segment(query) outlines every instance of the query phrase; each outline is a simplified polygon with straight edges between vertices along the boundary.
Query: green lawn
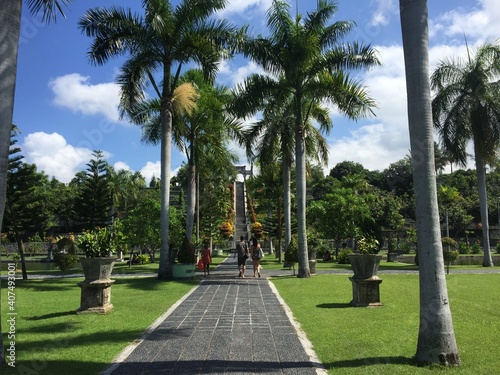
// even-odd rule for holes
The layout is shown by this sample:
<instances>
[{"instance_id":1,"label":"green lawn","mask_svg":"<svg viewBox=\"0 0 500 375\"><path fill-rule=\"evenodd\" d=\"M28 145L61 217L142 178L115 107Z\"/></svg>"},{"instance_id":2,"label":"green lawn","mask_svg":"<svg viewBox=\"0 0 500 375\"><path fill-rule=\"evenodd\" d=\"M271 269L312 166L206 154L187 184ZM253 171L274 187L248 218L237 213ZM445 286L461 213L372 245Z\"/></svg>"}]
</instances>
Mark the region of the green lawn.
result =
<instances>
[{"instance_id":1,"label":"green lawn","mask_svg":"<svg viewBox=\"0 0 500 375\"><path fill-rule=\"evenodd\" d=\"M354 308L349 305L352 295L350 280L344 275L319 275L308 279L299 279L295 277L276 278L272 280L313 344L316 352L331 374L399 374L428 373L435 369L414 367L411 362L411 357L415 354L419 320L418 289L418 275L383 275L380 290L383 307L377 308ZM463 365L455 369L445 369L451 374L491 374L498 373L500 362L498 355L498 338L500 334L500 313L498 299L500 292L500 274L451 274L447 276L450 302L459 352Z\"/></svg>"},{"instance_id":2,"label":"green lawn","mask_svg":"<svg viewBox=\"0 0 500 375\"><path fill-rule=\"evenodd\" d=\"M114 311L106 315L76 315L75 310L80 306L80 290L76 284L80 280L64 278L37 280L16 280L15 299L16 322L15 326L16 344L16 369L7 368L2 374L19 374L82 375L95 374L107 367L114 357L120 353L129 343L140 337L147 327L166 311L173 304L199 282L195 280L188 282L162 282L154 277L148 278L118 278L112 288L112 300ZM9 347L7 316L7 292L5 280L2 280L2 323L5 347Z\"/></svg>"},{"instance_id":3,"label":"green lawn","mask_svg":"<svg viewBox=\"0 0 500 375\"><path fill-rule=\"evenodd\" d=\"M128 344L139 337L150 324L196 284L196 280L188 282L162 282L153 277L129 278L118 278L112 288L112 300L115 310L106 316L74 314L80 303L79 280L72 278L57 278L41 280L16 280L15 298L16 320L16 370L2 371L2 374L95 374L106 367ZM346 275L324 274L305 279L289 276L272 280L291 309L312 342L319 357L332 374L396 374L427 373L436 369L413 367L411 358L415 352L418 329L418 275L382 275L381 299L385 306L378 308L353 308L348 304L351 298L351 285ZM500 294L500 274L449 274L447 278L456 335L463 367L445 371L460 374L491 374L499 372L500 360L497 356L498 340L500 333L500 311L497 298ZM7 288L2 280L2 325L4 333L4 342L8 344ZM226 257L215 257L213 263L220 263ZM152 270L156 272L156 264Z\"/></svg>"}]
</instances>

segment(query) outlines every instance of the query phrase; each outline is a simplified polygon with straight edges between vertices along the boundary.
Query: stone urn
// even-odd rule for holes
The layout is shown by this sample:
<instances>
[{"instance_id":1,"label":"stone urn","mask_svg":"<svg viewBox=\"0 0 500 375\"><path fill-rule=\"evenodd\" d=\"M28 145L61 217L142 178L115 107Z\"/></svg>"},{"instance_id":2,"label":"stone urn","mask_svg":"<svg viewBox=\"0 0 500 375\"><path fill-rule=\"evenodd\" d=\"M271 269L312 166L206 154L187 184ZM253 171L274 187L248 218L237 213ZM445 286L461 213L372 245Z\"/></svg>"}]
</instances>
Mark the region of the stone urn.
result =
<instances>
[{"instance_id":1,"label":"stone urn","mask_svg":"<svg viewBox=\"0 0 500 375\"><path fill-rule=\"evenodd\" d=\"M359 254L355 253L353 254L349 254L349 259L354 275L353 277L357 279L378 279L377 273L379 268L382 255L374 254Z\"/></svg>"},{"instance_id":2,"label":"stone urn","mask_svg":"<svg viewBox=\"0 0 500 375\"><path fill-rule=\"evenodd\" d=\"M84 258L80 259L84 273L85 278L83 282L77 283L81 290L81 304L76 313L96 313L105 314L113 309L111 302L111 286L115 281L110 279L115 260L115 257L99 257L95 258Z\"/></svg>"},{"instance_id":3,"label":"stone urn","mask_svg":"<svg viewBox=\"0 0 500 375\"><path fill-rule=\"evenodd\" d=\"M356 307L378 307L383 305L380 301L380 295L379 286L382 281L377 275L382 256L375 254L355 254L349 254L349 258L354 274L353 276L349 278L352 284L353 297L351 304Z\"/></svg>"}]
</instances>

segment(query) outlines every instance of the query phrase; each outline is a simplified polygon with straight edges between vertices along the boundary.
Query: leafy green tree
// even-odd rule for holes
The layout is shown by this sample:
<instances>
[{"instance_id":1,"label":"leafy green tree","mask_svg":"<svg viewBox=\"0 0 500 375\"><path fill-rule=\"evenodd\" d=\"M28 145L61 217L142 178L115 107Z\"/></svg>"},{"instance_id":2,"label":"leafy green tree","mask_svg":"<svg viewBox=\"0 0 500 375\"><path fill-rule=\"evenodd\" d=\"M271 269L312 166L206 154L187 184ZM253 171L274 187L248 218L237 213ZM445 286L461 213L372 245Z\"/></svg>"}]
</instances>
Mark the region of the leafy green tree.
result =
<instances>
[{"instance_id":1,"label":"leafy green tree","mask_svg":"<svg viewBox=\"0 0 500 375\"><path fill-rule=\"evenodd\" d=\"M460 361L452 321L445 277L438 208L433 146L433 133L431 99L429 79L428 20L427 1L400 0L400 10L406 78L408 115L416 207L418 253L419 257L420 313L420 321L416 354L414 358L417 363L428 364L457 365Z\"/></svg>"},{"instance_id":2,"label":"leafy green tree","mask_svg":"<svg viewBox=\"0 0 500 375\"><path fill-rule=\"evenodd\" d=\"M101 151L97 150L93 152L93 158L87 164L86 172L82 179L79 190L75 208L77 217L77 221L81 223L85 229L92 229L98 226L104 226L111 220L110 212L112 205L112 201L109 177L109 164L103 159L103 155Z\"/></svg>"},{"instance_id":3,"label":"leafy green tree","mask_svg":"<svg viewBox=\"0 0 500 375\"><path fill-rule=\"evenodd\" d=\"M143 0L143 7L145 12L143 16L119 7L107 9L101 8L90 10L82 17L79 24L82 31L94 39L89 51L89 59L100 66L113 57L129 53L129 58L123 65L118 81L121 86L121 110L123 115L128 114L136 124L144 124L148 122L150 113L140 111L148 100L158 100L160 108L161 180L161 243L159 277L170 279L172 275L172 261L169 257L169 212L172 127L174 115L193 108L193 97L180 94L179 87L180 74L185 65L191 62L198 63L207 79L215 76L220 58L227 55L227 42L233 39L236 30L226 20L210 20L214 12L224 8L226 0L209 0L201 2L197 0L184 0L174 7L169 0ZM148 87L152 88L152 95L147 98L146 91Z\"/></svg>"},{"instance_id":4,"label":"leafy green tree","mask_svg":"<svg viewBox=\"0 0 500 375\"><path fill-rule=\"evenodd\" d=\"M126 217L122 223L124 227L123 230L127 238L127 242L129 246L139 248L141 253L146 252L150 254L150 258L154 261L154 254L160 247L160 213L161 209L159 196L149 195L139 199L136 206L128 212Z\"/></svg>"},{"instance_id":5,"label":"leafy green tree","mask_svg":"<svg viewBox=\"0 0 500 375\"><path fill-rule=\"evenodd\" d=\"M67 233L72 230L73 222L76 215L75 209L77 194L76 184L66 184L61 182L54 178L52 178L49 183L48 192L48 200L54 221L50 226L60 227L62 231Z\"/></svg>"},{"instance_id":6,"label":"leafy green tree","mask_svg":"<svg viewBox=\"0 0 500 375\"><path fill-rule=\"evenodd\" d=\"M354 119L370 113L374 103L360 83L350 77L344 70L365 68L379 63L371 46L364 46L357 43L342 43L341 39L352 29L354 23L341 21L327 25L338 9L333 2L322 0L318 1L316 10L310 13L304 19L299 15L293 18L290 13L290 6L286 1L274 0L268 12L267 23L270 33L268 39L260 36L246 40L242 45L241 52L262 67L268 75L263 75L255 81L253 92L261 95L247 95L247 99L254 102L257 107L262 99L272 97L280 104L289 102L293 104L293 132L295 144L298 233L299 262L298 277L310 277L308 261L306 226L306 145L307 125L312 116L310 109L315 105L328 102L336 105L340 112Z\"/></svg>"},{"instance_id":7,"label":"leafy green tree","mask_svg":"<svg viewBox=\"0 0 500 375\"><path fill-rule=\"evenodd\" d=\"M343 177L349 176L355 174L365 178L368 172L369 171L364 168L362 164L356 162L348 161L342 161L344 162L337 163L330 171L329 175L332 177L337 179L341 181Z\"/></svg>"},{"instance_id":8,"label":"leafy green tree","mask_svg":"<svg viewBox=\"0 0 500 375\"><path fill-rule=\"evenodd\" d=\"M486 43L478 48L474 56L469 52L466 60L448 59L441 61L431 77L431 85L436 94L432 102L434 125L439 133L443 146L458 163L465 166L467 162L466 148L469 141L473 141L477 176L483 238L483 266L488 267L493 266L490 247L488 210L485 165L495 161L497 151L500 145L500 103L497 99L500 95L500 87L498 83L498 73L500 69L500 43Z\"/></svg>"},{"instance_id":9,"label":"leafy green tree","mask_svg":"<svg viewBox=\"0 0 500 375\"><path fill-rule=\"evenodd\" d=\"M17 244L19 254L21 258L23 279L27 279L25 259L24 244L23 239L26 233L41 233L47 229L51 218L47 198L48 196L47 191L48 179L46 175L42 173L38 173L34 164L30 165L22 162L23 156L20 154L21 150L15 146L17 142L17 128L13 127L11 138L11 145L7 185L7 196L5 209L3 230L9 232L12 236Z\"/></svg>"},{"instance_id":10,"label":"leafy green tree","mask_svg":"<svg viewBox=\"0 0 500 375\"><path fill-rule=\"evenodd\" d=\"M353 188L339 186L325 196L324 199L311 202L308 208L308 221L310 226L314 228L323 238L336 240L337 248L340 242L345 239L353 239L361 234L363 224L372 219L370 208L361 195L357 194Z\"/></svg>"}]
</instances>

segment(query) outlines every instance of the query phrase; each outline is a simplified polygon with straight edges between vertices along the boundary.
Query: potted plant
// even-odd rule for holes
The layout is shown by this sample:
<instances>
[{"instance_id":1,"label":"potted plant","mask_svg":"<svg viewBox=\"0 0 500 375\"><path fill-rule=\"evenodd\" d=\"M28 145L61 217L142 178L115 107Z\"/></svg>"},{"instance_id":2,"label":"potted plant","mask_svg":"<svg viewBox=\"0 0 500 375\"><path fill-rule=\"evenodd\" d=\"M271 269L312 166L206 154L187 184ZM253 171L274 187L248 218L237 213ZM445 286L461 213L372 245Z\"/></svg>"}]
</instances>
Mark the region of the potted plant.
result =
<instances>
[{"instance_id":1,"label":"potted plant","mask_svg":"<svg viewBox=\"0 0 500 375\"><path fill-rule=\"evenodd\" d=\"M378 240L372 237L364 237L358 240L357 245L356 252L349 254L349 258L354 274L354 279L364 279L377 278L378 280L377 274L382 256L378 254L379 250L379 244Z\"/></svg>"},{"instance_id":2,"label":"potted plant","mask_svg":"<svg viewBox=\"0 0 500 375\"><path fill-rule=\"evenodd\" d=\"M85 277L84 281L78 284L81 289L81 304L76 313L96 313L105 314L113 309L111 302L111 285L115 282L110 278L115 259L113 255L116 249L117 240L114 236L113 227L98 228L85 232L78 236L75 242L79 249L84 252L85 258L80 259L83 269Z\"/></svg>"},{"instance_id":3,"label":"potted plant","mask_svg":"<svg viewBox=\"0 0 500 375\"><path fill-rule=\"evenodd\" d=\"M108 227L98 227L91 230L86 231L77 237L75 243L78 247L85 254L85 258L81 258L80 261L84 271L85 279L91 282L97 280L109 280L113 266L116 258L112 256L116 250L116 242L112 228Z\"/></svg>"},{"instance_id":4,"label":"potted plant","mask_svg":"<svg viewBox=\"0 0 500 375\"><path fill-rule=\"evenodd\" d=\"M173 278L180 279L190 279L194 278L195 274L196 257L194 245L185 237L184 238L182 244L177 253L177 259L178 263L173 264Z\"/></svg>"},{"instance_id":5,"label":"potted plant","mask_svg":"<svg viewBox=\"0 0 500 375\"><path fill-rule=\"evenodd\" d=\"M379 249L379 243L377 239L370 237L364 237L359 240L357 246L357 252L349 255L349 259L354 275L349 278L352 284L353 299L351 301L352 305L358 307L373 307L384 306L380 301L379 285L382 281L377 275L378 270L382 256L378 255Z\"/></svg>"}]
</instances>

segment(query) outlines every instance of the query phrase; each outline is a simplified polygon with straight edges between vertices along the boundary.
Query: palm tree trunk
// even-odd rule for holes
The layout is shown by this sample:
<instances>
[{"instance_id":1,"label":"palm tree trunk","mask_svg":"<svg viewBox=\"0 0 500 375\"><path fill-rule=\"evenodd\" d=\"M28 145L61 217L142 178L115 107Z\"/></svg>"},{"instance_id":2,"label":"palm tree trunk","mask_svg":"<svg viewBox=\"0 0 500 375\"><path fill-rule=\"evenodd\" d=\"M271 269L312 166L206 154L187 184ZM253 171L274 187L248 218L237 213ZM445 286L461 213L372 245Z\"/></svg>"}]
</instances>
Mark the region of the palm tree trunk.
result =
<instances>
[{"instance_id":1,"label":"palm tree trunk","mask_svg":"<svg viewBox=\"0 0 500 375\"><path fill-rule=\"evenodd\" d=\"M298 237L298 272L297 276L300 278L306 278L310 277L310 272L308 258L306 224L306 175L305 136L302 128L296 135L296 179L297 201L297 215Z\"/></svg>"},{"instance_id":2,"label":"palm tree trunk","mask_svg":"<svg viewBox=\"0 0 500 375\"><path fill-rule=\"evenodd\" d=\"M195 212L196 191L195 189L196 183L195 178L196 180L196 169L195 165L189 164L188 167L188 177L187 192L186 203L187 207L186 222L186 236L189 242L191 243L193 231Z\"/></svg>"},{"instance_id":3,"label":"palm tree trunk","mask_svg":"<svg viewBox=\"0 0 500 375\"><path fill-rule=\"evenodd\" d=\"M424 364L456 365L460 363L454 332L446 284L437 199L436 178L435 174L433 128L431 109L431 98L429 82L428 25L427 1L419 0L400 0L400 10L406 74L408 113L416 210L417 240L419 261L420 299L420 322L415 362Z\"/></svg>"},{"instance_id":4,"label":"palm tree trunk","mask_svg":"<svg viewBox=\"0 0 500 375\"><path fill-rule=\"evenodd\" d=\"M283 196L284 218L284 231L285 229L284 238L284 249L286 250L290 244L291 238L291 171L290 160L285 156L283 163L282 170L283 182Z\"/></svg>"},{"instance_id":5,"label":"palm tree trunk","mask_svg":"<svg viewBox=\"0 0 500 375\"><path fill-rule=\"evenodd\" d=\"M489 230L488 208L487 201L486 176L484 160L481 155L481 153L477 149L476 142L474 142L475 155L476 165L476 171L478 183L478 188L480 207L481 220L482 226L483 248L483 267L492 267L493 264L490 247Z\"/></svg>"},{"instance_id":6,"label":"palm tree trunk","mask_svg":"<svg viewBox=\"0 0 500 375\"><path fill-rule=\"evenodd\" d=\"M0 228L2 228L6 199L8 160L9 150L11 137L10 136L14 107L15 85L16 81L18 49L20 33L20 27L22 4L22 0L10 0L0 2L0 45ZM5 362L5 355L1 325L1 313L0 315L0 368Z\"/></svg>"},{"instance_id":7,"label":"palm tree trunk","mask_svg":"<svg viewBox=\"0 0 500 375\"><path fill-rule=\"evenodd\" d=\"M161 179L160 183L161 203L160 231L161 241L158 279L169 279L173 278L172 269L173 260L170 256L169 245L169 223L170 189L170 177L171 155L172 120L172 113L170 109L161 111Z\"/></svg>"},{"instance_id":8,"label":"palm tree trunk","mask_svg":"<svg viewBox=\"0 0 500 375\"><path fill-rule=\"evenodd\" d=\"M9 148L10 144L13 114L14 108L15 86L16 81L18 49L20 33L20 25L22 5L22 0L13 0L11 1L2 1L0 7L0 41L0 143L0 228L2 227L4 211L5 211L7 179Z\"/></svg>"}]
</instances>

